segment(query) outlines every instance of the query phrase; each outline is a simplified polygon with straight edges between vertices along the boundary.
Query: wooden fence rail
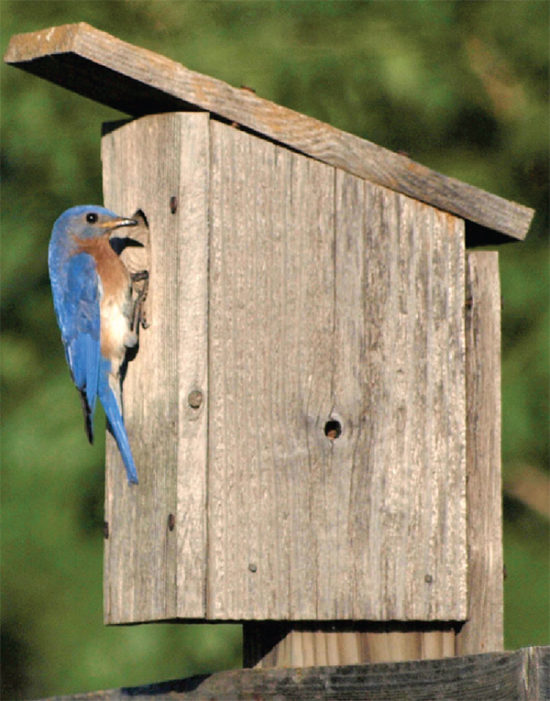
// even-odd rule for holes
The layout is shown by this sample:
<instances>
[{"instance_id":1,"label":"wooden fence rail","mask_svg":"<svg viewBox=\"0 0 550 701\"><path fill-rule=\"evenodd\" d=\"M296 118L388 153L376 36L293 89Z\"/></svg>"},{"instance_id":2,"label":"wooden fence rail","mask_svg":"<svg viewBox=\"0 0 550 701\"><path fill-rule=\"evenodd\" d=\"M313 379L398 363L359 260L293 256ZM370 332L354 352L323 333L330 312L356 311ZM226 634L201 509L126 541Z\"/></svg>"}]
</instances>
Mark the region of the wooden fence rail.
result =
<instances>
[{"instance_id":1,"label":"wooden fence rail","mask_svg":"<svg viewBox=\"0 0 550 701\"><path fill-rule=\"evenodd\" d=\"M130 697L136 701L148 699L178 701L190 699L228 700L239 699L309 699L389 701L406 699L410 701L446 700L475 701L543 701L550 698L550 646L524 648L514 652L490 653L437 660L366 665L334 666L262 670L256 669L233 670L134 688L124 688L70 696L55 697L55 701L125 701Z\"/></svg>"}]
</instances>

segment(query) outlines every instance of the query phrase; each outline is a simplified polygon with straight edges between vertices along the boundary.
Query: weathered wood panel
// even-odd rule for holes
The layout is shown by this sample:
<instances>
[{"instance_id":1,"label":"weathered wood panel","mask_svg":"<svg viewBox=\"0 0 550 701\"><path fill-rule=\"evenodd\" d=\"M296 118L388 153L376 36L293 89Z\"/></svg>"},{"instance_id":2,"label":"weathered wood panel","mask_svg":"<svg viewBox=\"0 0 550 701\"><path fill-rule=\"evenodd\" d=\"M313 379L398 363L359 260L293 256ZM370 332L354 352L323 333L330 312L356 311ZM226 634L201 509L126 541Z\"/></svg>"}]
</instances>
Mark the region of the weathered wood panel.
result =
<instances>
[{"instance_id":1,"label":"weathered wood panel","mask_svg":"<svg viewBox=\"0 0 550 701\"><path fill-rule=\"evenodd\" d=\"M249 670L234 670L137 687L59 697L54 697L58 701L88 701L92 698L102 701L127 701L128 697L139 700L160 699L210 699L218 701L230 699L276 699L280 701L306 699L314 701L324 699L348 701L354 699L376 701L425 701L432 698L441 701L478 701L485 698L494 701L543 701L550 698L550 647L531 647L512 652L493 653L431 661L405 662L389 664L313 667L298 669Z\"/></svg>"},{"instance_id":2,"label":"weathered wood panel","mask_svg":"<svg viewBox=\"0 0 550 701\"><path fill-rule=\"evenodd\" d=\"M221 124L211 122L212 145L210 299L209 546L208 615L213 618L315 618L326 615L319 608L319 569L316 563L322 533L317 530L326 505L317 502L325 496L321 487L331 447L323 429L330 412L333 311L333 169Z\"/></svg>"},{"instance_id":3,"label":"weathered wood panel","mask_svg":"<svg viewBox=\"0 0 550 701\"><path fill-rule=\"evenodd\" d=\"M125 214L143 208L151 225L150 329L146 330L125 384L126 419L141 481L132 491L119 476L118 453L108 441L107 523L105 590L107 622L193 618L220 620L462 620L466 617L464 337L463 320L463 221L196 113L147 117L117 129L104 138L105 204ZM199 408L190 407L189 396L196 389L203 398ZM336 436L326 435L329 421L338 422ZM444 632L438 648L448 648Z\"/></svg>"},{"instance_id":4,"label":"weathered wood panel","mask_svg":"<svg viewBox=\"0 0 550 701\"><path fill-rule=\"evenodd\" d=\"M212 122L210 305L209 530L208 617L224 619L337 620L463 620L466 616L465 405L463 305L464 275L463 221L427 206L332 169L217 122ZM340 422L342 434L331 441L324 432L328 420Z\"/></svg>"},{"instance_id":5,"label":"weathered wood panel","mask_svg":"<svg viewBox=\"0 0 550 701\"><path fill-rule=\"evenodd\" d=\"M140 485L130 488L126 482L114 441L107 441L106 518L109 536L105 544L105 575L104 580L105 622L112 623L165 619L175 617L200 618L205 615L206 487L207 373L207 270L208 236L207 228L209 148L208 135L208 115L196 113L151 116L116 129L103 138L102 150L105 205L128 216L140 207L149 219L151 244L151 265L148 304L151 327L141 332L139 353L129 367L124 386L125 419L138 471ZM191 407L188 398L192 391L201 391L203 400L198 408Z\"/></svg>"},{"instance_id":6,"label":"weathered wood panel","mask_svg":"<svg viewBox=\"0 0 550 701\"><path fill-rule=\"evenodd\" d=\"M492 242L493 236L484 227L516 239L524 239L534 212L530 209L433 171L407 158L360 138L261 98L247 90L237 89L221 81L192 71L172 60L120 40L85 23L79 23L13 36L4 57L5 61L112 107L134 115L193 108L206 110L323 161L371 181L453 213L480 226L474 233L478 243Z\"/></svg>"},{"instance_id":7,"label":"weathered wood panel","mask_svg":"<svg viewBox=\"0 0 550 701\"><path fill-rule=\"evenodd\" d=\"M500 322L501 308L498 260L498 252L468 252L466 290L466 353L467 439L468 564L468 619L457 637L457 654L467 654L501 650L503 646L503 574L500 443L501 439L500 362Z\"/></svg>"},{"instance_id":8,"label":"weathered wood panel","mask_svg":"<svg viewBox=\"0 0 550 701\"><path fill-rule=\"evenodd\" d=\"M462 293L464 282L463 221L344 173L337 172L336 191L336 313L335 371L333 405L335 414L343 419L344 432L333 445L335 466L340 474L347 470L347 497L340 502L349 544L348 561L339 563L355 593L351 619L460 620L465 614L466 545L465 540L465 397L463 306ZM420 230L424 245L418 246Z\"/></svg>"}]
</instances>

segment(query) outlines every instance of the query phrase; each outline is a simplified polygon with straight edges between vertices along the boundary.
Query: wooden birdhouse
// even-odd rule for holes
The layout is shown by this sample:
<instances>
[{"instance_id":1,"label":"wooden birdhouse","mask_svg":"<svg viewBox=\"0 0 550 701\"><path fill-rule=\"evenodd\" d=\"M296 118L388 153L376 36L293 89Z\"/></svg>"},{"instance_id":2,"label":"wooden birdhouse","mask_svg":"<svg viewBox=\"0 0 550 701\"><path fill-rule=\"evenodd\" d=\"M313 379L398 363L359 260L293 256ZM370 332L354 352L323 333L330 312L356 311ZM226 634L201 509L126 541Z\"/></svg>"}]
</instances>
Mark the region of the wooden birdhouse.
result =
<instances>
[{"instance_id":1,"label":"wooden birdhouse","mask_svg":"<svg viewBox=\"0 0 550 701\"><path fill-rule=\"evenodd\" d=\"M250 661L260 661L273 645L254 635L269 621L275 645L288 633L335 632L355 635L350 661L372 660L375 636L384 634L389 648L377 658L396 659L391 646L406 638L400 657L452 655L502 647L502 582L500 480L500 303L497 252L465 249L525 237L532 211L432 171L402 156L109 36L83 23L13 38L6 60L133 116L129 122L105 125L102 146L105 206L127 216L141 208L149 223L147 329L141 331L138 356L130 363L124 385L124 413L141 484L129 487L113 440L107 443L105 574L105 621L114 624L170 620L244 622Z\"/></svg>"}]
</instances>

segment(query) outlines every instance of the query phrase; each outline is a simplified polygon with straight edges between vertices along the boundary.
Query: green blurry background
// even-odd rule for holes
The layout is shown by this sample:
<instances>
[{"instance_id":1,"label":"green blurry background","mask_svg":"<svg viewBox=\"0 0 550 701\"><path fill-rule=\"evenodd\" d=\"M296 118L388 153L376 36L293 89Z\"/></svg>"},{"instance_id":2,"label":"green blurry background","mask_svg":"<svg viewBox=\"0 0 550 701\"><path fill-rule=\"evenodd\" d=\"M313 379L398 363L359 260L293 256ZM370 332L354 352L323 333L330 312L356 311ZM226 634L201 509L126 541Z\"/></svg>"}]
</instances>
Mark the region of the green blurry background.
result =
<instances>
[{"instance_id":1,"label":"green blurry background","mask_svg":"<svg viewBox=\"0 0 550 701\"><path fill-rule=\"evenodd\" d=\"M158 51L190 67L234 84L254 87L258 94L395 150L403 151L430 167L538 210L527 242L501 247L503 314L503 430L507 648L549 643L548 368L548 11L547 1L513 2L343 2L1 1L2 52L12 34L83 20L135 44ZM84 437L78 397L69 379L50 298L46 256L51 224L60 212L73 204L101 202L100 123L119 118L120 114L13 68L2 66L2 500L2 610L3 698L26 698L150 682L240 665L240 629L236 626L155 625L105 628L102 623L103 440L91 448Z\"/></svg>"}]
</instances>

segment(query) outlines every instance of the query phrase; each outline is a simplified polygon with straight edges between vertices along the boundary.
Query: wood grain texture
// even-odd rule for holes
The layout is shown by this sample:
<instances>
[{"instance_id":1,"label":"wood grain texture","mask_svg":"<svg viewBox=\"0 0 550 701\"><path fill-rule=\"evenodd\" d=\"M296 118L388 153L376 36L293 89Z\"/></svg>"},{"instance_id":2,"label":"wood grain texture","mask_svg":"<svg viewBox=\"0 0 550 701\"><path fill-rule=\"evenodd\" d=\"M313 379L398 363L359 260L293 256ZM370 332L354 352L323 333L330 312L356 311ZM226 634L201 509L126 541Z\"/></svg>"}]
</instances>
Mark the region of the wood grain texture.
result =
<instances>
[{"instance_id":1,"label":"wood grain texture","mask_svg":"<svg viewBox=\"0 0 550 701\"><path fill-rule=\"evenodd\" d=\"M466 616L465 405L463 304L464 276L463 221L219 123L211 122L212 144L209 364L210 379L208 617L213 619L342 620L463 620ZM333 441L324 434L328 420L340 421L343 434Z\"/></svg>"},{"instance_id":2,"label":"wood grain texture","mask_svg":"<svg viewBox=\"0 0 550 701\"><path fill-rule=\"evenodd\" d=\"M121 127L104 137L105 199L108 206L124 214L141 207L150 221L152 271L149 298L153 326L142 333L142 344L125 382L126 417L141 484L131 491L121 478L117 452L109 441L106 511L109 530L105 559L106 619L110 622L170 619L339 621L352 620L457 621L466 619L465 415L463 299L464 281L463 221L209 118L207 114L170 114L146 117ZM328 421L339 421L342 434L332 440L325 434ZM199 410L188 406L191 391L200 389L204 398ZM417 643L447 649L445 639ZM174 192L180 201L175 215L169 209Z\"/></svg>"},{"instance_id":3,"label":"wood grain texture","mask_svg":"<svg viewBox=\"0 0 550 701\"><path fill-rule=\"evenodd\" d=\"M323 498L324 461L331 450L322 428L329 415L333 314L333 169L221 124L212 122L211 247L210 270L210 385L211 389L209 443L209 615L213 618L315 618L319 615L317 591L318 521L309 515L320 508L314 502Z\"/></svg>"},{"instance_id":4,"label":"wood grain texture","mask_svg":"<svg viewBox=\"0 0 550 701\"><path fill-rule=\"evenodd\" d=\"M136 687L54 698L60 701L87 701L92 698L102 701L126 701L129 697L143 701L150 699L210 699L218 701L232 699L253 700L261 698L281 701L303 699L314 701L325 699L349 701L353 699L375 701L425 701L433 699L440 701L478 701L485 698L494 701L543 701L550 698L550 647L531 647L512 652L493 653L440 660L363 665L310 667L301 669L235 670Z\"/></svg>"},{"instance_id":5,"label":"wood grain texture","mask_svg":"<svg viewBox=\"0 0 550 701\"><path fill-rule=\"evenodd\" d=\"M348 508L344 509L350 546L349 561L341 566L351 572L351 585L357 596L350 617L358 619L459 620L465 615L465 397L463 305L463 222L410 199L373 186L340 171L336 178L336 320L334 413L343 418L344 434L333 446L339 473L347 470ZM423 230L424 246L418 246L417 230Z\"/></svg>"},{"instance_id":6,"label":"wood grain texture","mask_svg":"<svg viewBox=\"0 0 550 701\"><path fill-rule=\"evenodd\" d=\"M115 211L130 214L140 207L149 220L151 244L151 265L148 303L152 327L141 332L139 353L130 364L124 386L125 419L139 475L140 485L129 489L123 476L119 456L112 440L107 441L106 518L109 536L105 544L104 598L106 623L115 623L165 619L177 617L200 618L205 616L206 485L207 375L207 271L208 236L207 229L208 188L208 116L204 114L171 114L146 117L116 129L103 138L102 149L105 204ZM188 396L194 390L202 391L203 401L199 408L189 407ZM177 210L172 214L169 201L174 195L178 200Z\"/></svg>"},{"instance_id":7,"label":"wood grain texture","mask_svg":"<svg viewBox=\"0 0 550 701\"><path fill-rule=\"evenodd\" d=\"M236 123L324 162L457 215L475 224L472 236L475 244L494 242L493 230L513 239L524 239L533 215L533 210L438 173L407 158L309 117L261 98L247 90L237 89L219 80L192 71L172 60L120 40L85 23L79 23L13 36L4 57L5 61L97 101L133 115L189 109L202 109Z\"/></svg>"},{"instance_id":8,"label":"wood grain texture","mask_svg":"<svg viewBox=\"0 0 550 701\"><path fill-rule=\"evenodd\" d=\"M457 637L457 652L461 655L482 652L503 650L503 572L500 444L501 440L501 405L500 396L501 362L500 324L501 306L498 261L498 252L468 252L466 288L466 373L467 419L468 580L468 619Z\"/></svg>"},{"instance_id":9,"label":"wood grain texture","mask_svg":"<svg viewBox=\"0 0 550 701\"><path fill-rule=\"evenodd\" d=\"M455 627L450 623L393 622L375 623L369 621L333 622L327 624L270 622L246 622L243 626L243 666L264 669L286 667L304 667L322 665L347 665L450 657L455 655Z\"/></svg>"}]
</instances>

